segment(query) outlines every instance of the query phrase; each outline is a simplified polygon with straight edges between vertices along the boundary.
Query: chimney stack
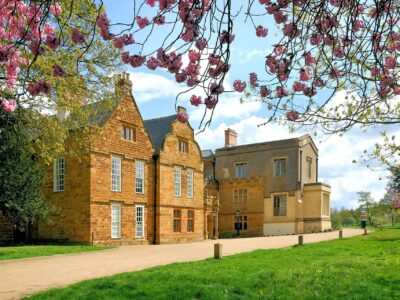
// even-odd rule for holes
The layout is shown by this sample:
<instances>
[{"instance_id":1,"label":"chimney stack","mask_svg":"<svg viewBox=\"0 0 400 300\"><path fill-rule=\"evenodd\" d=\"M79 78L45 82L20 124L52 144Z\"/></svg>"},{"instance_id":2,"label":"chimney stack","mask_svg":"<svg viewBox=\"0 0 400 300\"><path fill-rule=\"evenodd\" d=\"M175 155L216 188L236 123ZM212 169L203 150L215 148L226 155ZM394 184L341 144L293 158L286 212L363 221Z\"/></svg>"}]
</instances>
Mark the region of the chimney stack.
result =
<instances>
[{"instance_id":1,"label":"chimney stack","mask_svg":"<svg viewBox=\"0 0 400 300\"><path fill-rule=\"evenodd\" d=\"M237 145L237 134L235 130L228 128L229 129L225 130L225 147L233 147Z\"/></svg>"},{"instance_id":2,"label":"chimney stack","mask_svg":"<svg viewBox=\"0 0 400 300\"><path fill-rule=\"evenodd\" d=\"M115 83L117 88L122 90L123 91L131 91L132 87L132 82L129 77L129 73L125 72L121 73L123 74L117 74L115 77Z\"/></svg>"}]
</instances>

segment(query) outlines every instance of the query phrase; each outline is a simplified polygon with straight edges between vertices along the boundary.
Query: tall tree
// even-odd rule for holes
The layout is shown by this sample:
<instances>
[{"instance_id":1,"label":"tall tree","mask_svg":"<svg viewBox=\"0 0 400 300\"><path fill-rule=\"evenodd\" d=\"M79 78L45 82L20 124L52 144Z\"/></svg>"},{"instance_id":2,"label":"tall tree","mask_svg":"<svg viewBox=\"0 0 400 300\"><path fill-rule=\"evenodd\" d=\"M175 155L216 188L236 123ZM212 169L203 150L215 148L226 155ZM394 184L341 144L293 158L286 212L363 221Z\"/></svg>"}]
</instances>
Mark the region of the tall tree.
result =
<instances>
[{"instance_id":1,"label":"tall tree","mask_svg":"<svg viewBox=\"0 0 400 300\"><path fill-rule=\"evenodd\" d=\"M13 115L8 115L0 111L0 206L0 210L12 224L14 229L21 231L26 231L31 224L35 223L40 219L45 220L47 215L54 210L46 201L41 191L41 185L44 174L41 170L29 151L30 140L20 123L20 119Z\"/></svg>"},{"instance_id":2,"label":"tall tree","mask_svg":"<svg viewBox=\"0 0 400 300\"><path fill-rule=\"evenodd\" d=\"M358 203L360 204L360 208L365 209L366 211L368 223L372 226L374 225L373 218L375 214L375 212L374 208L375 208L377 203L376 202L371 196L371 192L361 191L357 192L358 196Z\"/></svg>"}]
</instances>

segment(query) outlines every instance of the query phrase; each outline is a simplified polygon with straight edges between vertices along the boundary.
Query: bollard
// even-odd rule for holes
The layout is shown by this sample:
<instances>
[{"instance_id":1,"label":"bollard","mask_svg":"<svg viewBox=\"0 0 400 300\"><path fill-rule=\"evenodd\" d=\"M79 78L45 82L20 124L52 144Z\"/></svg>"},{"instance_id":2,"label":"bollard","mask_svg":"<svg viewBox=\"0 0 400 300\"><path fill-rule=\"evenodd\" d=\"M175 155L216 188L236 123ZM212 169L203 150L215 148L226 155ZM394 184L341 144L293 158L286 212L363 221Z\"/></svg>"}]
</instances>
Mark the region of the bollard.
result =
<instances>
[{"instance_id":1,"label":"bollard","mask_svg":"<svg viewBox=\"0 0 400 300\"><path fill-rule=\"evenodd\" d=\"M339 238L343 238L343 230L339 230Z\"/></svg>"},{"instance_id":2,"label":"bollard","mask_svg":"<svg viewBox=\"0 0 400 300\"><path fill-rule=\"evenodd\" d=\"M218 243L217 243L215 244L214 245L214 259L221 259L222 257L222 244Z\"/></svg>"},{"instance_id":3,"label":"bollard","mask_svg":"<svg viewBox=\"0 0 400 300\"><path fill-rule=\"evenodd\" d=\"M298 245L303 245L303 235L299 235L298 238Z\"/></svg>"},{"instance_id":4,"label":"bollard","mask_svg":"<svg viewBox=\"0 0 400 300\"><path fill-rule=\"evenodd\" d=\"M367 228L364 228L364 235L367 235Z\"/></svg>"}]
</instances>

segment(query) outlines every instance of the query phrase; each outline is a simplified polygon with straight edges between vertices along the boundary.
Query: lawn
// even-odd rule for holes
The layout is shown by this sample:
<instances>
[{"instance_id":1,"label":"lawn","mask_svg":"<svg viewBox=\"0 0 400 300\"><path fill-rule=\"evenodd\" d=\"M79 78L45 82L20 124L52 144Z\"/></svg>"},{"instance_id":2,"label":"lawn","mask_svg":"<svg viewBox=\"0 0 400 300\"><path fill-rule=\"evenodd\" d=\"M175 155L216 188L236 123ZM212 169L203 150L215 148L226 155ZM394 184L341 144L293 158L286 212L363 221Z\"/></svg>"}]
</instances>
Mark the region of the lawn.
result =
<instances>
[{"instance_id":1,"label":"lawn","mask_svg":"<svg viewBox=\"0 0 400 300\"><path fill-rule=\"evenodd\" d=\"M34 295L31 299L400 299L400 227L375 231L367 236L362 236L282 249L268 250L259 250L249 253L225 257L221 260L210 259L192 263L182 263L159 267L138 272L126 273L100 279L86 281L61 289L55 289Z\"/></svg>"},{"instance_id":2,"label":"lawn","mask_svg":"<svg viewBox=\"0 0 400 300\"><path fill-rule=\"evenodd\" d=\"M24 258L42 256L46 256L60 254L72 253L94 251L109 249L112 247L91 246L73 245L33 245L31 246L20 246L4 247L0 247L0 260L6 260Z\"/></svg>"}]
</instances>

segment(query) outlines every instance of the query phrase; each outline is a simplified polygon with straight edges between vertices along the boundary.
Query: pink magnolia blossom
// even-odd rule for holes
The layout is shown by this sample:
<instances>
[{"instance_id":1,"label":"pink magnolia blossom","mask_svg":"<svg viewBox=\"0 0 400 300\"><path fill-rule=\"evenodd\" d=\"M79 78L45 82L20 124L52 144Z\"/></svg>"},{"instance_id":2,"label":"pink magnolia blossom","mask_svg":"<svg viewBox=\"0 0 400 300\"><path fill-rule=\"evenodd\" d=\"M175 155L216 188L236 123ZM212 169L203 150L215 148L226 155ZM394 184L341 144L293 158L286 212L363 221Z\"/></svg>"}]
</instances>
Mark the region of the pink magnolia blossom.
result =
<instances>
[{"instance_id":1,"label":"pink magnolia blossom","mask_svg":"<svg viewBox=\"0 0 400 300\"><path fill-rule=\"evenodd\" d=\"M55 50L57 49L61 42L61 41L59 37L51 36L47 36L46 39L46 44L50 49Z\"/></svg>"},{"instance_id":2,"label":"pink magnolia blossom","mask_svg":"<svg viewBox=\"0 0 400 300\"><path fill-rule=\"evenodd\" d=\"M194 63L194 62L198 62L200 59L201 53L195 50L191 49L190 48L188 56L190 61Z\"/></svg>"},{"instance_id":3,"label":"pink magnolia blossom","mask_svg":"<svg viewBox=\"0 0 400 300\"><path fill-rule=\"evenodd\" d=\"M189 119L189 117L187 113L185 112L178 112L177 115L177 119L179 122L186 123Z\"/></svg>"},{"instance_id":4,"label":"pink magnolia blossom","mask_svg":"<svg viewBox=\"0 0 400 300\"><path fill-rule=\"evenodd\" d=\"M276 92L276 97L281 98L288 95L288 90L285 88L281 86L277 86L279 87L276 87L275 94Z\"/></svg>"},{"instance_id":5,"label":"pink magnolia blossom","mask_svg":"<svg viewBox=\"0 0 400 300\"><path fill-rule=\"evenodd\" d=\"M151 70L155 70L159 65L159 61L154 57L150 57L147 61L147 67Z\"/></svg>"},{"instance_id":6,"label":"pink magnolia blossom","mask_svg":"<svg viewBox=\"0 0 400 300\"><path fill-rule=\"evenodd\" d=\"M210 54L208 58L209 63L212 65L217 65L220 61L221 60L220 56L212 54Z\"/></svg>"},{"instance_id":7,"label":"pink magnolia blossom","mask_svg":"<svg viewBox=\"0 0 400 300\"><path fill-rule=\"evenodd\" d=\"M400 86L395 86L393 89L393 93L396 95L400 95Z\"/></svg>"},{"instance_id":8,"label":"pink magnolia blossom","mask_svg":"<svg viewBox=\"0 0 400 300\"><path fill-rule=\"evenodd\" d=\"M265 86L261 86L260 89L260 93L261 97L263 97L264 98L269 96L270 94L270 90Z\"/></svg>"},{"instance_id":9,"label":"pink magnolia blossom","mask_svg":"<svg viewBox=\"0 0 400 300\"><path fill-rule=\"evenodd\" d=\"M121 60L125 63L127 64L131 61L130 60L129 52L125 52L121 53Z\"/></svg>"},{"instance_id":10,"label":"pink magnolia blossom","mask_svg":"<svg viewBox=\"0 0 400 300\"><path fill-rule=\"evenodd\" d=\"M76 44L84 44L86 41L86 39L84 35L76 28L75 27L72 31L71 37L73 42Z\"/></svg>"},{"instance_id":11,"label":"pink magnolia blossom","mask_svg":"<svg viewBox=\"0 0 400 300\"><path fill-rule=\"evenodd\" d=\"M238 80L235 80L233 84L234 90L237 92L241 93L245 90L246 86L246 82Z\"/></svg>"},{"instance_id":12,"label":"pink magnolia blossom","mask_svg":"<svg viewBox=\"0 0 400 300\"><path fill-rule=\"evenodd\" d=\"M129 62L132 67L136 68L142 66L145 61L146 61L146 57L144 56L136 55L132 55L134 56L130 56Z\"/></svg>"},{"instance_id":13,"label":"pink magnolia blossom","mask_svg":"<svg viewBox=\"0 0 400 300\"><path fill-rule=\"evenodd\" d=\"M385 64L386 68L391 69L397 68L396 67L397 65L397 61L395 57L386 57L385 60Z\"/></svg>"},{"instance_id":14,"label":"pink magnolia blossom","mask_svg":"<svg viewBox=\"0 0 400 300\"><path fill-rule=\"evenodd\" d=\"M228 31L224 31L220 34L219 38L222 44L227 43L229 44L232 43L235 37L236 36L232 34L227 32Z\"/></svg>"},{"instance_id":15,"label":"pink magnolia blossom","mask_svg":"<svg viewBox=\"0 0 400 300\"><path fill-rule=\"evenodd\" d=\"M300 75L300 80L303 81L308 81L310 79L310 75L306 70L302 69L301 68Z\"/></svg>"},{"instance_id":16,"label":"pink magnolia blossom","mask_svg":"<svg viewBox=\"0 0 400 300\"><path fill-rule=\"evenodd\" d=\"M264 28L262 25L258 25L260 26L257 26L256 31L256 35L259 37L266 37L268 34L268 29Z\"/></svg>"},{"instance_id":17,"label":"pink magnolia blossom","mask_svg":"<svg viewBox=\"0 0 400 300\"><path fill-rule=\"evenodd\" d=\"M153 20L154 24L158 25L162 25L165 24L165 16L161 16L153 18Z\"/></svg>"},{"instance_id":18,"label":"pink magnolia blossom","mask_svg":"<svg viewBox=\"0 0 400 300\"><path fill-rule=\"evenodd\" d=\"M311 66L316 63L316 58L311 55L310 52L308 52L303 55L305 59L305 65L307 66Z\"/></svg>"},{"instance_id":19,"label":"pink magnolia blossom","mask_svg":"<svg viewBox=\"0 0 400 300\"><path fill-rule=\"evenodd\" d=\"M154 7L155 5L156 0L146 0L146 2L149 6Z\"/></svg>"},{"instance_id":20,"label":"pink magnolia blossom","mask_svg":"<svg viewBox=\"0 0 400 300\"><path fill-rule=\"evenodd\" d=\"M119 49L125 48L123 47L130 44L133 44L135 41L133 37L133 34L125 34L118 37L114 37L113 42L114 47L115 47Z\"/></svg>"},{"instance_id":21,"label":"pink magnolia blossom","mask_svg":"<svg viewBox=\"0 0 400 300\"><path fill-rule=\"evenodd\" d=\"M192 105L197 107L198 106L202 103L202 98L200 96L192 95L190 99L190 102Z\"/></svg>"},{"instance_id":22,"label":"pink magnolia blossom","mask_svg":"<svg viewBox=\"0 0 400 300\"><path fill-rule=\"evenodd\" d=\"M252 87L257 87L258 85L258 83L257 74L253 72L249 74L249 78L250 84Z\"/></svg>"},{"instance_id":23,"label":"pink magnolia blossom","mask_svg":"<svg viewBox=\"0 0 400 300\"><path fill-rule=\"evenodd\" d=\"M299 119L299 113L296 111L294 110L292 110L288 112L287 113L286 115L288 120L293 121L297 121L295 120Z\"/></svg>"},{"instance_id":24,"label":"pink magnolia blossom","mask_svg":"<svg viewBox=\"0 0 400 300\"><path fill-rule=\"evenodd\" d=\"M207 47L207 40L203 38L199 38L201 39L196 40L195 46L201 51Z\"/></svg>"},{"instance_id":25,"label":"pink magnolia blossom","mask_svg":"<svg viewBox=\"0 0 400 300\"><path fill-rule=\"evenodd\" d=\"M62 9L60 5L57 3L53 5L50 5L50 11L53 15L57 17L62 13Z\"/></svg>"},{"instance_id":26,"label":"pink magnolia blossom","mask_svg":"<svg viewBox=\"0 0 400 300\"><path fill-rule=\"evenodd\" d=\"M212 95L208 97L205 100L205 104L208 109L214 109L218 101L216 97L217 96Z\"/></svg>"},{"instance_id":27,"label":"pink magnolia blossom","mask_svg":"<svg viewBox=\"0 0 400 300\"><path fill-rule=\"evenodd\" d=\"M284 35L292 38L300 36L301 32L298 28L296 28L298 27L291 22L289 23L284 25L283 30Z\"/></svg>"},{"instance_id":28,"label":"pink magnolia blossom","mask_svg":"<svg viewBox=\"0 0 400 300\"><path fill-rule=\"evenodd\" d=\"M302 92L304 90L305 86L303 83L296 81L295 81L293 85L293 90L296 92Z\"/></svg>"},{"instance_id":29,"label":"pink magnolia blossom","mask_svg":"<svg viewBox=\"0 0 400 300\"><path fill-rule=\"evenodd\" d=\"M181 83L186 81L188 77L186 73L177 73L176 72L175 77L176 82Z\"/></svg>"},{"instance_id":30,"label":"pink magnolia blossom","mask_svg":"<svg viewBox=\"0 0 400 300\"><path fill-rule=\"evenodd\" d=\"M60 66L58 64L54 64L53 67L53 72L54 76L59 77L65 76L66 74L65 70Z\"/></svg>"},{"instance_id":31,"label":"pink magnolia blossom","mask_svg":"<svg viewBox=\"0 0 400 300\"><path fill-rule=\"evenodd\" d=\"M43 28L43 32L47 35L54 35L55 30L53 26L54 25L49 24L51 23L46 23Z\"/></svg>"},{"instance_id":32,"label":"pink magnolia blossom","mask_svg":"<svg viewBox=\"0 0 400 300\"><path fill-rule=\"evenodd\" d=\"M283 11L276 11L273 13L274 17L276 23L279 24L287 22L288 18L288 15L283 13L281 12Z\"/></svg>"},{"instance_id":33,"label":"pink magnolia blossom","mask_svg":"<svg viewBox=\"0 0 400 300\"><path fill-rule=\"evenodd\" d=\"M313 33L310 37L310 44L313 45L317 45L321 44L323 40L323 36L319 34Z\"/></svg>"},{"instance_id":34,"label":"pink magnolia blossom","mask_svg":"<svg viewBox=\"0 0 400 300\"><path fill-rule=\"evenodd\" d=\"M198 81L197 77L189 77L186 83L187 83L187 86L191 87L195 86L198 82Z\"/></svg>"},{"instance_id":35,"label":"pink magnolia blossom","mask_svg":"<svg viewBox=\"0 0 400 300\"><path fill-rule=\"evenodd\" d=\"M141 29L149 25L149 20L145 17L137 16L136 19L136 21L138 25Z\"/></svg>"},{"instance_id":36,"label":"pink magnolia blossom","mask_svg":"<svg viewBox=\"0 0 400 300\"><path fill-rule=\"evenodd\" d=\"M316 95L316 91L315 87L305 87L303 91L303 94L306 96L311 97L315 95Z\"/></svg>"},{"instance_id":37,"label":"pink magnolia blossom","mask_svg":"<svg viewBox=\"0 0 400 300\"><path fill-rule=\"evenodd\" d=\"M286 47L282 45L277 45L274 47L274 51L273 53L278 56L279 55L286 53L287 51Z\"/></svg>"},{"instance_id":38,"label":"pink magnolia blossom","mask_svg":"<svg viewBox=\"0 0 400 300\"><path fill-rule=\"evenodd\" d=\"M335 79L341 76L341 72L338 69L334 68L329 74L329 78L334 79Z\"/></svg>"},{"instance_id":39,"label":"pink magnolia blossom","mask_svg":"<svg viewBox=\"0 0 400 300\"><path fill-rule=\"evenodd\" d=\"M224 92L224 88L222 84L218 84L214 82L212 84L211 82L209 89L211 94L215 94L218 95Z\"/></svg>"},{"instance_id":40,"label":"pink magnolia blossom","mask_svg":"<svg viewBox=\"0 0 400 300\"><path fill-rule=\"evenodd\" d=\"M97 24L100 30L100 34L105 41L113 39L114 36L109 32L110 22L106 14L104 13L100 15L98 19Z\"/></svg>"},{"instance_id":41,"label":"pink magnolia blossom","mask_svg":"<svg viewBox=\"0 0 400 300\"><path fill-rule=\"evenodd\" d=\"M1 103L3 110L9 113L11 113L16 110L16 109L18 106L16 101L15 100L11 101L5 100L7 99L2 99L2 103Z\"/></svg>"}]
</instances>

